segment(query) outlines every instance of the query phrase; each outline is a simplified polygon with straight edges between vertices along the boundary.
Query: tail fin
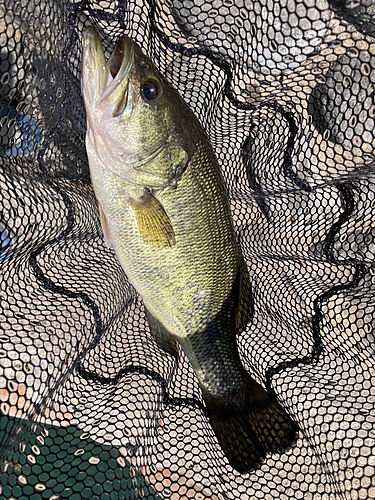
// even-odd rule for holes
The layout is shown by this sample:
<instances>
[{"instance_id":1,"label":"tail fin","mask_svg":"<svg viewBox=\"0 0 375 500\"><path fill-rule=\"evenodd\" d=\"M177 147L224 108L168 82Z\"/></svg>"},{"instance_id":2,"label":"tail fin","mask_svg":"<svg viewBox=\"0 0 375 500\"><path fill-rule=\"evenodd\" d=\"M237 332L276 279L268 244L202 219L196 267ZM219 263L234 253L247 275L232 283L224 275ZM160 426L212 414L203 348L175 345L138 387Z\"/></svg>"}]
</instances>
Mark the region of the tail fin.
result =
<instances>
[{"instance_id":1,"label":"tail fin","mask_svg":"<svg viewBox=\"0 0 375 500\"><path fill-rule=\"evenodd\" d=\"M220 444L232 467L242 474L260 467L268 453L282 452L295 443L298 427L274 398L270 395L257 383L249 377L247 388L245 392L245 402L242 393L241 402L237 401L232 397L225 400L222 398L218 399L207 394L204 395L211 424Z\"/></svg>"}]
</instances>

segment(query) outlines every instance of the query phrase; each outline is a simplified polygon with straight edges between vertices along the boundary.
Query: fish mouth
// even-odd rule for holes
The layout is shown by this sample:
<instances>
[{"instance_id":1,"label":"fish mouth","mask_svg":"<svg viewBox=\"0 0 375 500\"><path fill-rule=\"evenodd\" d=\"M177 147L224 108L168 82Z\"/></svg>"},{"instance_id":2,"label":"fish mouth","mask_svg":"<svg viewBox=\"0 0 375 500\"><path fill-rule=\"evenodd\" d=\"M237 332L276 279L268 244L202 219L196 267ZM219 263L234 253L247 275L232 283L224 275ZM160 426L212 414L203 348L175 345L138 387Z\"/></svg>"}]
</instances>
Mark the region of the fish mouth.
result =
<instances>
[{"instance_id":1,"label":"fish mouth","mask_svg":"<svg viewBox=\"0 0 375 500\"><path fill-rule=\"evenodd\" d=\"M123 74L129 72L132 56L133 49L132 45L127 37L121 36L117 41L113 52L108 61L107 65L110 72L114 79L119 73L121 68ZM123 66L124 60L126 64L124 69Z\"/></svg>"},{"instance_id":2,"label":"fish mouth","mask_svg":"<svg viewBox=\"0 0 375 500\"><path fill-rule=\"evenodd\" d=\"M126 102L128 97L128 87L130 75L134 61L134 42L125 36L120 37L117 42L114 50L108 61L106 60L102 43L99 36L98 30L93 26L89 26L84 29L82 36L82 48L81 84L86 110L93 109L99 104L105 111L112 110L113 116L118 116L126 106Z\"/></svg>"},{"instance_id":3,"label":"fish mouth","mask_svg":"<svg viewBox=\"0 0 375 500\"><path fill-rule=\"evenodd\" d=\"M112 101L116 102L112 114L113 117L119 116L123 111L127 101L128 95L129 76L134 62L134 45L130 39L122 35L117 41L114 50L107 63L108 71L109 69L108 83L102 95L99 100L99 105L111 95L112 95Z\"/></svg>"}]
</instances>

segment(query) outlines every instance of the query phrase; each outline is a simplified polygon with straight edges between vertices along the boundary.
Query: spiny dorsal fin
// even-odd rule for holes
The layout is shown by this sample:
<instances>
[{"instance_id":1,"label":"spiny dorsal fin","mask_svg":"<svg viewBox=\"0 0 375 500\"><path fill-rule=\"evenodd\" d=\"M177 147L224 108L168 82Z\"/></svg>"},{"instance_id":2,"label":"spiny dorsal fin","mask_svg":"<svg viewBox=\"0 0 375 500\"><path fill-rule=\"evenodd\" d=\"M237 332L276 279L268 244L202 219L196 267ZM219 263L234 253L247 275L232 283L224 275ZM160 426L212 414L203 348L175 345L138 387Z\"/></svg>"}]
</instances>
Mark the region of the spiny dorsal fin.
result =
<instances>
[{"instance_id":1,"label":"spiny dorsal fin","mask_svg":"<svg viewBox=\"0 0 375 500\"><path fill-rule=\"evenodd\" d=\"M173 228L169 218L161 204L149 189L145 189L145 192L139 201L129 200L129 203L134 210L137 224L139 232L145 243L151 246L158 247L160 248L173 246L176 242Z\"/></svg>"}]
</instances>

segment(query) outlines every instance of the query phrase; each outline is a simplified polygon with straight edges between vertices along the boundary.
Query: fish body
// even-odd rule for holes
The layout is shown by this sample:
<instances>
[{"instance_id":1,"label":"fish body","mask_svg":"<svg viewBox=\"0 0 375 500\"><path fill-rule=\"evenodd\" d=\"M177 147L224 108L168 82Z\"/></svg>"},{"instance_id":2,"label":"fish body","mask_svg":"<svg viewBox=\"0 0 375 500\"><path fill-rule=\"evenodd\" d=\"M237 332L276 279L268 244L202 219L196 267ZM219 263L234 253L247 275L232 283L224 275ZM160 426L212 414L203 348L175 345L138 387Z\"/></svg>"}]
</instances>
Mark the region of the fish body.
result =
<instances>
[{"instance_id":1,"label":"fish body","mask_svg":"<svg viewBox=\"0 0 375 500\"><path fill-rule=\"evenodd\" d=\"M203 129L188 107L135 42L124 36L120 38L110 59L106 61L97 30L90 26L83 33L82 76L82 90L87 116L86 146L93 186L98 202L105 240L113 249L128 278L142 298L147 311L150 328L159 346L176 357L179 343L187 356L198 379L212 426L231 465L242 473L255 468L269 451L276 451L288 445L295 434L295 425L279 404L250 377L241 364L236 343L236 331L248 321L251 307L251 288L248 274L234 230L224 186L213 150Z\"/></svg>"}]
</instances>

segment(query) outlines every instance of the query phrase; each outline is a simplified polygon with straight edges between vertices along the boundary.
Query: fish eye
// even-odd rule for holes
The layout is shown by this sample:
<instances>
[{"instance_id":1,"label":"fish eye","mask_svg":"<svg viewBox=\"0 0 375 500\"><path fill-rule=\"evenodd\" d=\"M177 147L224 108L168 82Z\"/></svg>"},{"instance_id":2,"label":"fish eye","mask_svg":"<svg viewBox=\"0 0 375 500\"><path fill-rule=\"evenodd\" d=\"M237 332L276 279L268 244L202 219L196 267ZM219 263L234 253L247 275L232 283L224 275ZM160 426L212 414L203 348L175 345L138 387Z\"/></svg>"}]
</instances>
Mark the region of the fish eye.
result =
<instances>
[{"instance_id":1,"label":"fish eye","mask_svg":"<svg viewBox=\"0 0 375 500\"><path fill-rule=\"evenodd\" d=\"M160 86L156 80L152 79L146 79L141 86L141 93L144 100L148 103L154 103L161 94L161 90Z\"/></svg>"}]
</instances>

